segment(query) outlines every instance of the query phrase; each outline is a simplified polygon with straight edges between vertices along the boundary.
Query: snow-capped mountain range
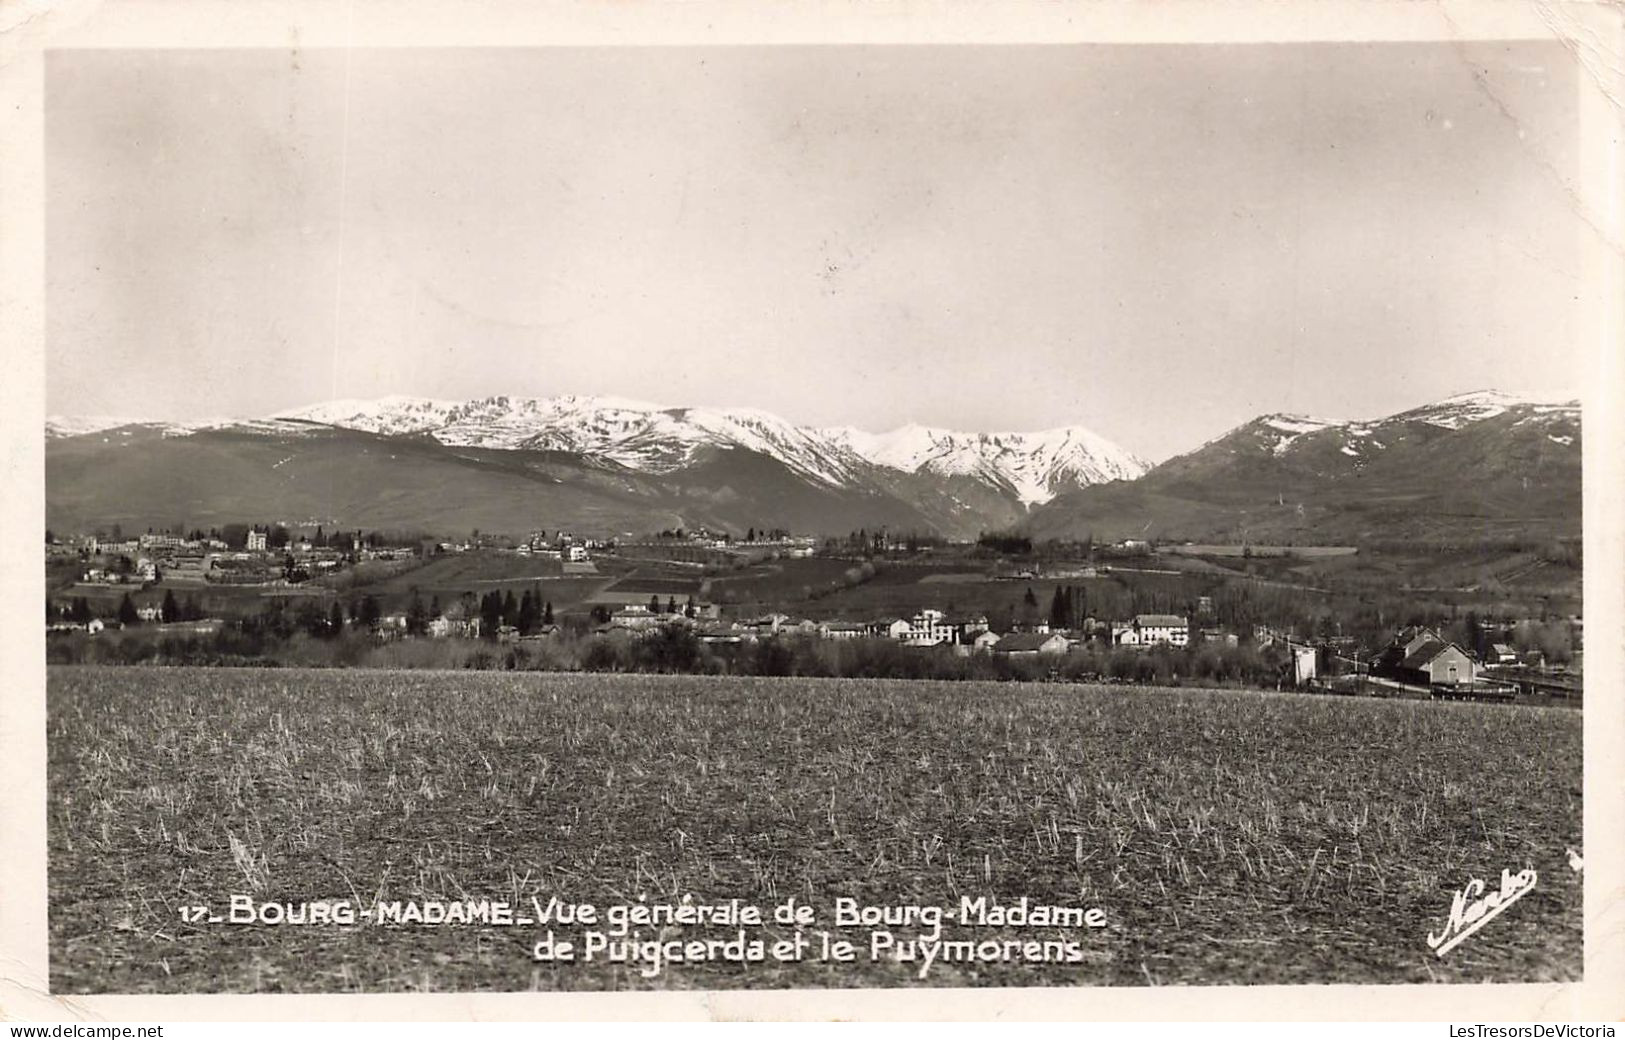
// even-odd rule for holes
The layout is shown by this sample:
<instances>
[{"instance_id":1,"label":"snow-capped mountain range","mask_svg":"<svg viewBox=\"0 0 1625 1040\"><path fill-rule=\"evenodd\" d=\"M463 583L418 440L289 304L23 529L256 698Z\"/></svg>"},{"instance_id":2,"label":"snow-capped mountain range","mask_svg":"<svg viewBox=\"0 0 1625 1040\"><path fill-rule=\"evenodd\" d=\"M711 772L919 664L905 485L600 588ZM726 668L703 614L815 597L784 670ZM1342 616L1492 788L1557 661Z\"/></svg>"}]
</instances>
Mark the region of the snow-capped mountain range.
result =
<instances>
[{"instance_id":1,"label":"snow-capped mountain range","mask_svg":"<svg viewBox=\"0 0 1625 1040\"><path fill-rule=\"evenodd\" d=\"M972 478L1012 497L1027 507L1046 502L1064 490L1143 475L1149 465L1116 444L1078 425L1027 433L970 433L913 425L878 434L851 428L803 427L761 410L670 407L619 398L568 395L549 398L492 397L462 401L393 396L372 400L335 400L258 419L151 424L124 419L55 417L47 421L48 437L70 437L140 425L174 436L219 429L244 429L271 434L296 434L317 425L391 436L426 436L446 446L493 449L561 451L606 460L640 472L662 474L688 466L707 448L745 448L773 458L808 480L833 487L857 485L874 467L909 474Z\"/></svg>"},{"instance_id":2,"label":"snow-capped mountain range","mask_svg":"<svg viewBox=\"0 0 1625 1040\"><path fill-rule=\"evenodd\" d=\"M428 437L447 447L566 452L654 475L687 467L709 448L744 448L775 459L806 480L829 487L856 487L879 471L974 480L1030 509L1073 489L1144 476L1151 466L1121 447L1079 425L1035 432L972 433L911 424L880 434L848 427L802 427L759 409L670 407L622 398L566 395L548 398L494 397L457 401L400 396L331 401L255 419L221 418L180 422L149 422L119 417L50 417L46 436L57 439L137 427L179 437L216 429L294 437L323 427L354 430L385 436ZM1517 409L1520 423L1577 420L1578 401L1481 389L1381 418L1345 421L1281 413L1263 415L1167 465L1175 466L1224 444L1232 454L1244 443L1280 458L1336 442L1335 450L1355 464L1385 451L1391 438L1415 424L1452 432Z\"/></svg>"},{"instance_id":3,"label":"snow-capped mountain range","mask_svg":"<svg viewBox=\"0 0 1625 1040\"><path fill-rule=\"evenodd\" d=\"M1015 526L1037 537L1129 537L1149 529L1185 538L1392 538L1423 534L1471 537L1487 523L1562 533L1577 515L1582 430L1577 402L1480 390L1377 419L1344 421L1285 414L1265 414L1155 468L1080 426L1030 433L967 433L910 424L885 433L799 426L760 410L668 407L611 397L489 398L458 402L404 397L334 401L260 418L167 422L55 417L47 421L48 514L57 528L72 529L114 518L124 523L173 523L178 503L196 518L325 516L356 525L432 530L525 530L540 524L633 534L676 527L782 526L824 534L883 528L966 538Z\"/></svg>"}]
</instances>

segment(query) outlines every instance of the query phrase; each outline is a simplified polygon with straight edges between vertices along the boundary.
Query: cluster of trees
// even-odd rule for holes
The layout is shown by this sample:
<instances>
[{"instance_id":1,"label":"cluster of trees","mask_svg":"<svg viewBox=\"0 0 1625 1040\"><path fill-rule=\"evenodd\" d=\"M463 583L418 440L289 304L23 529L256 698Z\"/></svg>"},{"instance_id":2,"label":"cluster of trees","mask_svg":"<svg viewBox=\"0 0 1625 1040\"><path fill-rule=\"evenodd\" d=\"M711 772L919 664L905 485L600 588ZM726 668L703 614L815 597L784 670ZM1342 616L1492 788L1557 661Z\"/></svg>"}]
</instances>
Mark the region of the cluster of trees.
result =
<instances>
[{"instance_id":1,"label":"cluster of trees","mask_svg":"<svg viewBox=\"0 0 1625 1040\"><path fill-rule=\"evenodd\" d=\"M646 607L649 613L670 615L674 617L680 615L691 619L697 616L697 607L692 596L687 597L684 605L679 606L674 596L669 596L663 605L658 595L651 595ZM593 624L606 624L612 619L612 612L607 606L599 605L592 608L589 615Z\"/></svg>"},{"instance_id":2,"label":"cluster of trees","mask_svg":"<svg viewBox=\"0 0 1625 1040\"><path fill-rule=\"evenodd\" d=\"M335 603L327 609L311 598L289 597L270 600L260 612L209 635L164 636L154 639L69 637L48 642L48 659L53 663L142 663L275 666L488 668L563 671L960 680L1053 680L1172 684L1238 684L1276 686L1282 682L1282 656L1269 650L1208 644L1190 648L1157 647L1146 651L1091 644L1059 657L1023 658L984 654L962 656L944 648L914 649L884 638L833 642L799 634L733 645L706 645L688 625L669 624L641 637L596 635L578 626L568 626L555 637L533 645L430 639L381 643L359 624L346 627L344 611ZM356 603L356 621L363 623L377 609L365 599Z\"/></svg>"},{"instance_id":3,"label":"cluster of trees","mask_svg":"<svg viewBox=\"0 0 1625 1040\"><path fill-rule=\"evenodd\" d=\"M1163 684L1200 683L1278 686L1284 678L1284 656L1248 645L1234 647L1212 644L1189 648L1160 647L1144 650L1091 644L1056 658L1022 658L984 654L961 656L945 650L911 648L887 639L831 641L807 637L776 638L734 646L707 646L682 626L670 626L640 639L596 638L582 642L576 664L579 670L703 674L961 680L965 679L1103 681ZM511 666L525 667L522 655Z\"/></svg>"},{"instance_id":4,"label":"cluster of trees","mask_svg":"<svg viewBox=\"0 0 1625 1040\"><path fill-rule=\"evenodd\" d=\"M883 529L871 531L865 527L850 532L844 539L828 538L824 544L826 551L841 552L870 556L884 553L888 542L887 532Z\"/></svg>"},{"instance_id":5,"label":"cluster of trees","mask_svg":"<svg viewBox=\"0 0 1625 1040\"><path fill-rule=\"evenodd\" d=\"M1029 556L1033 550L1033 543L1030 537L1013 532L982 532L976 541L977 549L1000 555L1013 556Z\"/></svg>"},{"instance_id":6,"label":"cluster of trees","mask_svg":"<svg viewBox=\"0 0 1625 1040\"><path fill-rule=\"evenodd\" d=\"M319 524L315 531L301 536L315 548L350 553L383 547L416 545L426 536L413 532L394 532L364 531L360 529L327 531ZM285 549L294 539L295 532L281 524L269 525L258 525L267 531L267 547L271 550ZM227 524L215 535L233 548L245 547L250 526L245 524Z\"/></svg>"},{"instance_id":7,"label":"cluster of trees","mask_svg":"<svg viewBox=\"0 0 1625 1040\"><path fill-rule=\"evenodd\" d=\"M1047 604L1042 603L1030 584L1024 591L1019 605L1000 618L995 610L988 615L998 631L1008 631L1018 626L1029 627L1041 619L1047 619L1052 629L1079 630L1090 617L1102 621L1155 613L1179 615L1197 623L1207 620L1198 609L1204 583L1181 579L1130 582L1115 574L1110 578L1078 583L1058 584L1053 588ZM1230 611L1230 619L1241 625L1240 611ZM1216 606L1214 618L1220 617Z\"/></svg>"},{"instance_id":8,"label":"cluster of trees","mask_svg":"<svg viewBox=\"0 0 1625 1040\"><path fill-rule=\"evenodd\" d=\"M101 615L106 620L115 620L125 625L139 624L142 620L130 594L125 592L112 615L102 615L83 597L74 597L65 604L46 599L46 619L48 623L64 623L84 624ZM166 591L160 606L160 620L165 623L200 620L205 616L201 604L193 597L178 598L171 589Z\"/></svg>"},{"instance_id":9,"label":"cluster of trees","mask_svg":"<svg viewBox=\"0 0 1625 1040\"><path fill-rule=\"evenodd\" d=\"M791 536L791 532L787 529L780 527L758 529L752 525L747 531L745 538L746 543L753 543L759 541L787 541Z\"/></svg>"},{"instance_id":10,"label":"cluster of trees","mask_svg":"<svg viewBox=\"0 0 1625 1040\"><path fill-rule=\"evenodd\" d=\"M850 531L844 538L830 537L823 542L823 549L828 553L858 555L869 557L883 554L898 548L907 553L914 553L929 549L940 549L949 545L948 540L939 534L914 530L895 532L883 528L872 531L865 527Z\"/></svg>"},{"instance_id":11,"label":"cluster of trees","mask_svg":"<svg viewBox=\"0 0 1625 1040\"><path fill-rule=\"evenodd\" d=\"M233 626L222 626L222 632L235 631L251 638L252 644L263 650L274 641L285 641L298 634L325 640L337 639L345 633L345 610L336 600L328 606L316 598L296 597L275 597L268 600L258 613L243 617ZM378 607L376 599L370 596L351 605L351 618L358 622L370 613L372 620L376 620Z\"/></svg>"},{"instance_id":12,"label":"cluster of trees","mask_svg":"<svg viewBox=\"0 0 1625 1040\"><path fill-rule=\"evenodd\" d=\"M1058 585L1054 590L1049 610L1050 625L1052 629L1070 630L1080 627L1084 619L1089 616L1088 609L1087 591L1085 587L1068 585L1064 586Z\"/></svg>"},{"instance_id":13,"label":"cluster of trees","mask_svg":"<svg viewBox=\"0 0 1625 1040\"><path fill-rule=\"evenodd\" d=\"M251 530L262 529L267 532L267 547L271 550L285 549L295 538L297 532L283 524L267 524L230 523L216 527L187 529L184 524L156 531L148 526L146 534L174 535L191 541L220 540L233 550L246 548L248 534ZM327 531L319 524L313 532L303 535L314 547L332 549L348 553L367 548L416 545L428 535L419 532L401 531L394 532L364 531L360 529ZM124 541L125 534L121 524L115 522L106 528L98 527L93 532L100 541ZM55 544L58 536L48 528L45 533L46 544Z\"/></svg>"},{"instance_id":14,"label":"cluster of trees","mask_svg":"<svg viewBox=\"0 0 1625 1040\"><path fill-rule=\"evenodd\" d=\"M46 603L46 623L66 623L85 624L97 616L84 597L74 597L68 604L58 604L48 599Z\"/></svg>"},{"instance_id":15,"label":"cluster of trees","mask_svg":"<svg viewBox=\"0 0 1625 1040\"><path fill-rule=\"evenodd\" d=\"M871 560L866 560L860 564L846 568L838 578L818 587L804 587L805 599L816 600L861 585L874 578L878 571L876 566Z\"/></svg>"},{"instance_id":16,"label":"cluster of trees","mask_svg":"<svg viewBox=\"0 0 1625 1040\"><path fill-rule=\"evenodd\" d=\"M1493 643L1507 643L1521 656L1533 651L1541 653L1548 664L1566 664L1572 661L1578 640L1572 625L1565 619L1526 619L1509 626L1494 624L1483 619L1473 610L1438 627L1442 635L1482 659L1488 659Z\"/></svg>"},{"instance_id":17,"label":"cluster of trees","mask_svg":"<svg viewBox=\"0 0 1625 1040\"><path fill-rule=\"evenodd\" d=\"M760 527L750 526L742 539L747 543L754 543L760 541L786 541L792 537L792 533L789 529L781 527ZM695 533L680 527L669 529L663 529L657 532L657 538L663 540L685 540ZM732 542L734 535L726 530L715 534L697 532L703 536L719 538L726 542Z\"/></svg>"},{"instance_id":18,"label":"cluster of trees","mask_svg":"<svg viewBox=\"0 0 1625 1040\"><path fill-rule=\"evenodd\" d=\"M481 635L488 639L494 639L499 628L504 626L516 629L520 635L530 635L539 628L555 624L552 603L543 599L539 590L525 590L521 597L515 597L511 588L507 592L491 591L480 597L477 610L481 623ZM421 612L421 601L415 593L408 614L408 632L418 635L423 630L413 631L413 612ZM428 618L437 617L441 614L438 596L430 604ZM465 606L471 594L464 594L465 616L471 616Z\"/></svg>"}]
</instances>

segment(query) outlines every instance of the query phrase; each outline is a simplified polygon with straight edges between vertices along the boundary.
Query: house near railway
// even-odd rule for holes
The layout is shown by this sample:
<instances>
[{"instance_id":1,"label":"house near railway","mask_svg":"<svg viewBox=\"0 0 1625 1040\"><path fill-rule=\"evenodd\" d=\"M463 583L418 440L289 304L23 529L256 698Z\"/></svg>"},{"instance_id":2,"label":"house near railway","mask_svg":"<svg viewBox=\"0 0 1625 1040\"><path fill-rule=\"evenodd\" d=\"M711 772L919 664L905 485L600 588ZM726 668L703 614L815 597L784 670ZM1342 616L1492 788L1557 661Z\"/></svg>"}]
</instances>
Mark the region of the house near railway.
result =
<instances>
[{"instance_id":1,"label":"house near railway","mask_svg":"<svg viewBox=\"0 0 1625 1040\"><path fill-rule=\"evenodd\" d=\"M1435 630L1419 627L1403 629L1371 662L1371 674L1405 683L1430 686L1448 686L1471 685L1477 681L1477 665L1473 658L1457 645L1445 640Z\"/></svg>"}]
</instances>

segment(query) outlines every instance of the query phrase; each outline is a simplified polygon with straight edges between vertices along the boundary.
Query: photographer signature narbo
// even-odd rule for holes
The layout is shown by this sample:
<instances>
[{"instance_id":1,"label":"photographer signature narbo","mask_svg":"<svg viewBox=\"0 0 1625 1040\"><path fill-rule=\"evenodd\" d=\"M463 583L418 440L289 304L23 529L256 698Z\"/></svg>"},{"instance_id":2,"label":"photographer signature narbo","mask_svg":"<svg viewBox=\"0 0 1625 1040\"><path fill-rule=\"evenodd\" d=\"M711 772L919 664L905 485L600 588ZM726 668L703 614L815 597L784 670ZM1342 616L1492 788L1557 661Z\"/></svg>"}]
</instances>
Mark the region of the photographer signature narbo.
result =
<instances>
[{"instance_id":1,"label":"photographer signature narbo","mask_svg":"<svg viewBox=\"0 0 1625 1040\"><path fill-rule=\"evenodd\" d=\"M1515 874L1503 869L1499 889L1486 892L1486 883L1476 877L1454 895L1449 915L1438 935L1430 932L1427 937L1428 944L1440 958L1496 917L1536 886L1537 872L1527 868Z\"/></svg>"}]
</instances>

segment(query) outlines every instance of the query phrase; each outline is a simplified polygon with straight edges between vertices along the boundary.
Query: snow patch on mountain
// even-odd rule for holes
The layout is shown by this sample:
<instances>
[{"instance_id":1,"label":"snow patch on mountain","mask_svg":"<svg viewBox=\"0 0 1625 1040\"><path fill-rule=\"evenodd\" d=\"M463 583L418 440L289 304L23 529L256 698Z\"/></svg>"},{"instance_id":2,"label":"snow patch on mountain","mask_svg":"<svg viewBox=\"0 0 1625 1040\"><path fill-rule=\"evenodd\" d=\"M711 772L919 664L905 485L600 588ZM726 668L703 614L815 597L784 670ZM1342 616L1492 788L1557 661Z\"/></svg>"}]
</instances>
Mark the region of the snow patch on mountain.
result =
<instances>
[{"instance_id":1,"label":"snow patch on mountain","mask_svg":"<svg viewBox=\"0 0 1625 1040\"><path fill-rule=\"evenodd\" d=\"M1551 396L1490 390L1480 390L1456 395L1395 415L1394 419L1422 422L1446 429L1457 430L1473 423L1497 417L1515 408L1530 407L1538 413L1553 414L1579 413L1577 402Z\"/></svg>"},{"instance_id":2,"label":"snow patch on mountain","mask_svg":"<svg viewBox=\"0 0 1625 1040\"><path fill-rule=\"evenodd\" d=\"M216 418L181 421L159 421L112 417L51 416L47 418L45 425L47 439L69 438L117 430L126 436L137 431L156 433L166 437L182 437L205 431L226 429L271 435L293 435L312 432L311 424L272 419L252 419Z\"/></svg>"},{"instance_id":3,"label":"snow patch on mountain","mask_svg":"<svg viewBox=\"0 0 1625 1040\"><path fill-rule=\"evenodd\" d=\"M1280 434L1271 450L1273 454L1279 456L1285 454L1296 441L1304 435L1341 425L1333 421L1305 416L1284 414L1276 414L1263 417L1260 421L1262 425Z\"/></svg>"},{"instance_id":4,"label":"snow patch on mountain","mask_svg":"<svg viewBox=\"0 0 1625 1040\"><path fill-rule=\"evenodd\" d=\"M127 426L140 425L142 421L137 419L102 416L73 416L55 415L46 417L45 430L47 439L52 439L81 436Z\"/></svg>"},{"instance_id":5,"label":"snow patch on mountain","mask_svg":"<svg viewBox=\"0 0 1625 1040\"><path fill-rule=\"evenodd\" d=\"M1361 465L1404 435L1407 425L1420 423L1452 431L1511 412L1520 415L1515 424L1537 423L1556 427L1579 419L1579 402L1552 396L1487 390L1460 394L1386 417L1345 421L1282 413L1264 415L1234 428L1178 458L1188 458L1219 445L1233 456L1263 451L1280 458L1295 454L1305 447L1304 438L1312 438L1315 446L1336 447L1341 454Z\"/></svg>"}]
</instances>

